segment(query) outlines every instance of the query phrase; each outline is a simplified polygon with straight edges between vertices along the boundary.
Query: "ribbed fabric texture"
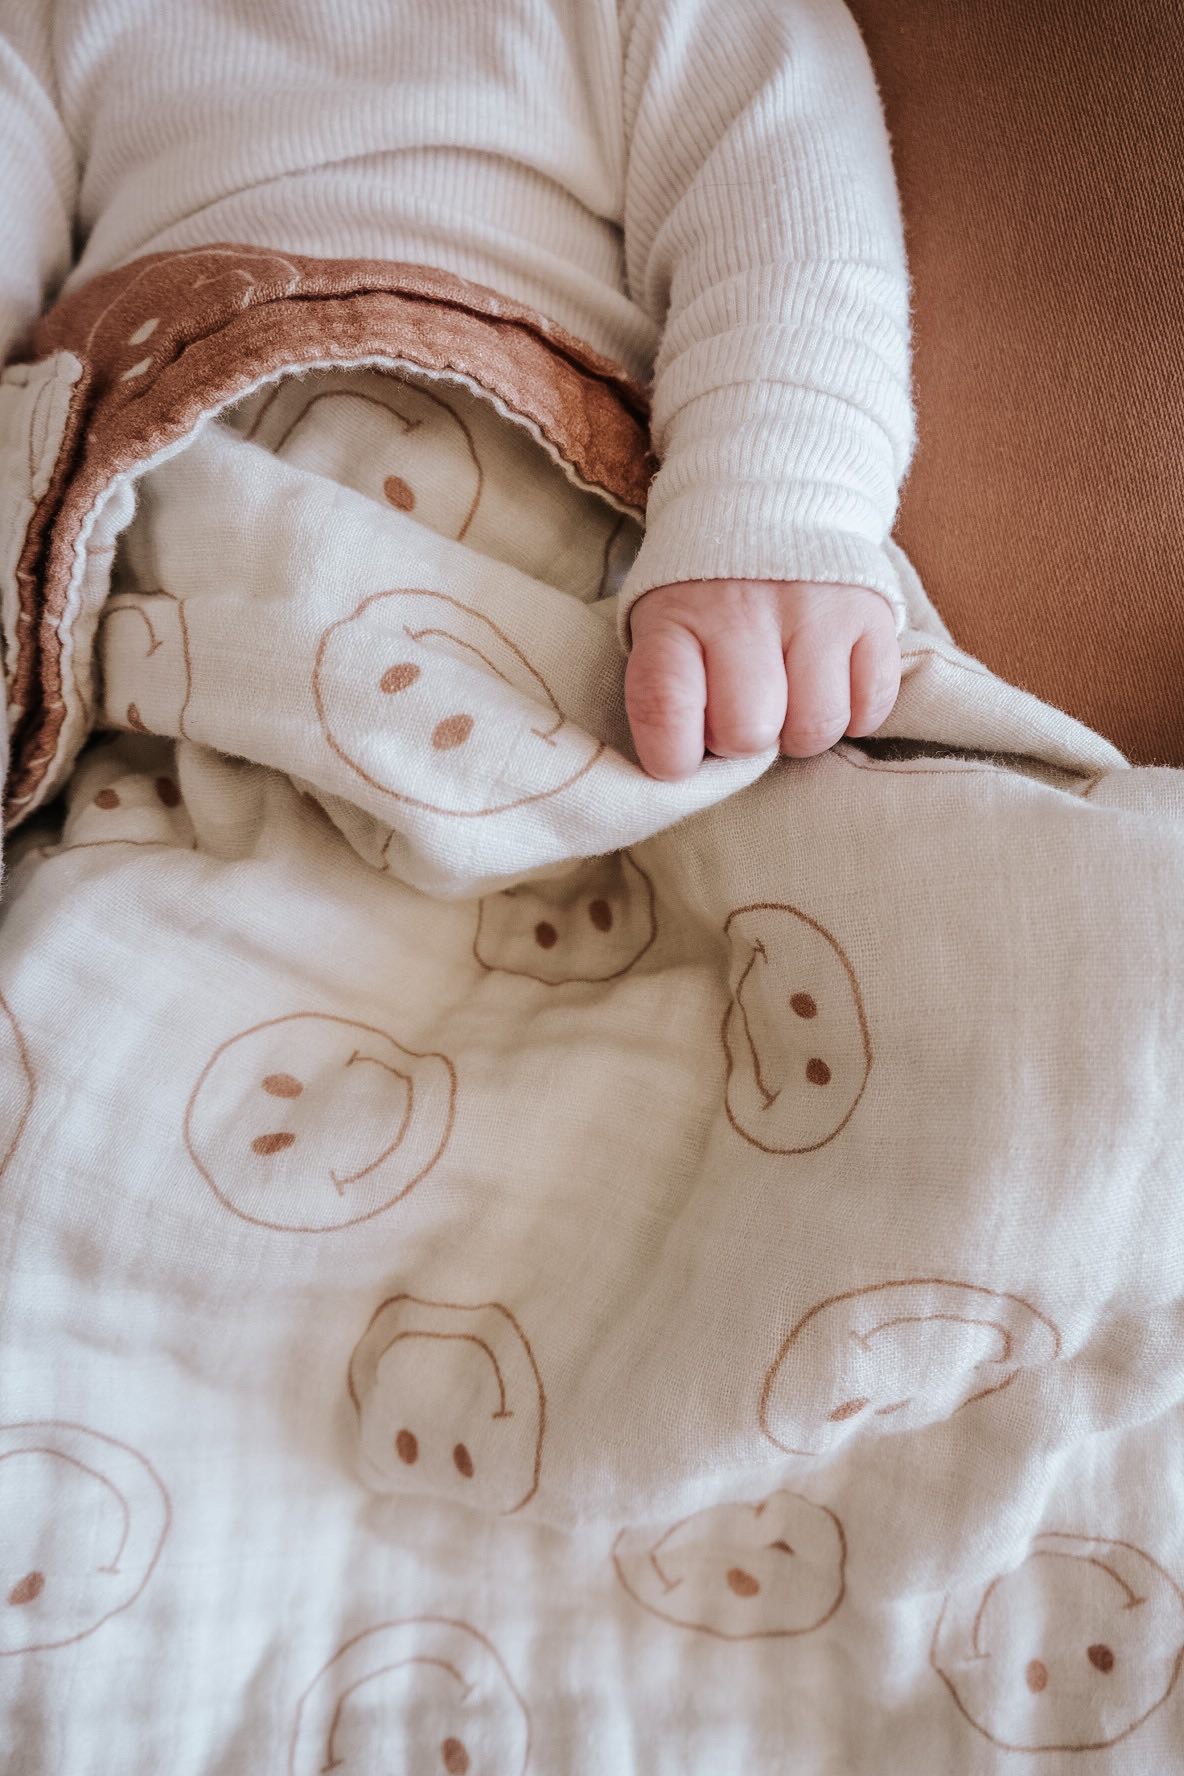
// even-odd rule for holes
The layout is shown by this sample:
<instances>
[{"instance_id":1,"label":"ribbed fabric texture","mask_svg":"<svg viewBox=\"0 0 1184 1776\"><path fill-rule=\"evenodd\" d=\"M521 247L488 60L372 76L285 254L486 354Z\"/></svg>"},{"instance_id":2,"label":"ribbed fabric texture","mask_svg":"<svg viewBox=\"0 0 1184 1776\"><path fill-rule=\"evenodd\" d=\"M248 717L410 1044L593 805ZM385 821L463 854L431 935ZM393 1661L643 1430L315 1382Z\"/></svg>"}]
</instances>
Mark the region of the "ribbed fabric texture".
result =
<instances>
[{"instance_id":1,"label":"ribbed fabric texture","mask_svg":"<svg viewBox=\"0 0 1184 1776\"><path fill-rule=\"evenodd\" d=\"M839 0L514 0L283 0L229 10L168 0L0 0L0 355L8 356L52 293L144 253L226 239L314 254L406 260L440 266L528 302L654 384L654 435L662 466L651 492L647 534L621 600L623 630L632 601L651 586L687 578L810 579L870 586L900 606L896 577L884 547L912 446L907 285L898 206L878 97L859 35Z\"/></svg>"}]
</instances>

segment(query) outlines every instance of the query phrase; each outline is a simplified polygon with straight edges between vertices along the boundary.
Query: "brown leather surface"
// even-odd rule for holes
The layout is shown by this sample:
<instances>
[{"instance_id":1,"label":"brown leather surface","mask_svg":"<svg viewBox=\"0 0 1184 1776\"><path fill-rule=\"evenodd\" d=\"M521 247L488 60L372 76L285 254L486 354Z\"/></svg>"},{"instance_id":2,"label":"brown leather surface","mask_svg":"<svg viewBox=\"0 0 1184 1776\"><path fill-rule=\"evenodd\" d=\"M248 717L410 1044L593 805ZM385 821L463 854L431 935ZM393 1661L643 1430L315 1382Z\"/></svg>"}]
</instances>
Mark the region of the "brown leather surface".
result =
<instances>
[{"instance_id":1,"label":"brown leather surface","mask_svg":"<svg viewBox=\"0 0 1184 1776\"><path fill-rule=\"evenodd\" d=\"M1184 7L1179 0L974 0L849 0L871 52L885 102L902 193L914 286L919 450L904 496L897 534L959 643L1006 677L1090 723L1138 762L1184 764L1184 101Z\"/></svg>"}]
</instances>

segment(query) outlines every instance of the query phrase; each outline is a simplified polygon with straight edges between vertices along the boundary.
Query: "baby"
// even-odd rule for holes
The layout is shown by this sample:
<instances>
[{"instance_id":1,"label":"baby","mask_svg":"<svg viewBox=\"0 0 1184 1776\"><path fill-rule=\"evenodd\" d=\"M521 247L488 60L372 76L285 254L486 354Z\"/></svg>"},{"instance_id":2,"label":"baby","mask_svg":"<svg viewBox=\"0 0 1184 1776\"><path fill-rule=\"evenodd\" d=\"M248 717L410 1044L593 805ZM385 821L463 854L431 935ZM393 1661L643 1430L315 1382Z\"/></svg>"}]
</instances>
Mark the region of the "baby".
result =
<instances>
[{"instance_id":1,"label":"baby","mask_svg":"<svg viewBox=\"0 0 1184 1776\"><path fill-rule=\"evenodd\" d=\"M396 260L440 267L530 305L652 385L653 444L660 466L650 492L645 538L621 592L628 713L640 763L656 777L688 776L709 752L735 758L773 747L800 757L877 729L892 708L899 687L901 595L886 544L912 442L906 269L888 146L870 68L855 26L839 0L455 0L269 0L232 7L191 0L0 0L0 360L7 359L51 296L142 254L229 240L324 257Z\"/></svg>"}]
</instances>

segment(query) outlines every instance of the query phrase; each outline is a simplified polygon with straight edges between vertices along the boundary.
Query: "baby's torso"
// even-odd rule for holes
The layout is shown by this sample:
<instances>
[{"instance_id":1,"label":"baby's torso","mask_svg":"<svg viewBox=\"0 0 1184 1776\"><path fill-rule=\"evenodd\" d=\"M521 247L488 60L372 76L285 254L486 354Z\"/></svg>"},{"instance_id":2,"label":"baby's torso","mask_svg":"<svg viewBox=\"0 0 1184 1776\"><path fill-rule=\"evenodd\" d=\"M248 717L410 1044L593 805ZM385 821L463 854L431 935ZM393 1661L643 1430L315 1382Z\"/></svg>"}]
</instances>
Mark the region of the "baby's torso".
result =
<instances>
[{"instance_id":1,"label":"baby's torso","mask_svg":"<svg viewBox=\"0 0 1184 1776\"><path fill-rule=\"evenodd\" d=\"M620 230L624 163L618 21L614 0L441 0L428 9L412 0L327 7L314 0L293 0L280 9L195 7L178 0L65 0L54 18L54 57L62 115L83 167L79 220L85 245L67 288L146 252L234 239L324 257L383 259L440 266L530 304L640 375L647 371L657 338L654 322L625 294Z\"/></svg>"}]
</instances>

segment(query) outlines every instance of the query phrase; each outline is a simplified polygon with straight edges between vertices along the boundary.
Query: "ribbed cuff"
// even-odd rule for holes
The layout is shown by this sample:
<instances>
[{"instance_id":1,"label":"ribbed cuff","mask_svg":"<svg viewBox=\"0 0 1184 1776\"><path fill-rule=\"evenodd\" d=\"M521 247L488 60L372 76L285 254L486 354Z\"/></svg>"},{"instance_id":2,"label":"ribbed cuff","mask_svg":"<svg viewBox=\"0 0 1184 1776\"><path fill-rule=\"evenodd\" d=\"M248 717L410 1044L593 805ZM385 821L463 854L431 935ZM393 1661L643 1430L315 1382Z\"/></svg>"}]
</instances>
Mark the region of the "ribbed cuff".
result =
<instances>
[{"instance_id":1,"label":"ribbed cuff","mask_svg":"<svg viewBox=\"0 0 1184 1776\"><path fill-rule=\"evenodd\" d=\"M623 646L630 647L630 615L635 602L652 588L678 582L705 580L746 580L817 583L861 587L880 593L892 609L898 635L906 625L906 604L896 569L886 549L861 536L848 533L794 528L784 522L782 494L771 498L767 489L746 485L717 492L691 491L666 505L646 531L639 553L623 584L618 603L618 627Z\"/></svg>"}]
</instances>

